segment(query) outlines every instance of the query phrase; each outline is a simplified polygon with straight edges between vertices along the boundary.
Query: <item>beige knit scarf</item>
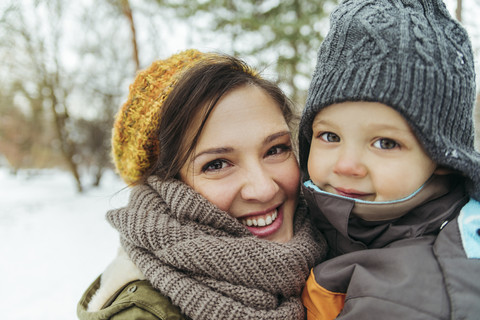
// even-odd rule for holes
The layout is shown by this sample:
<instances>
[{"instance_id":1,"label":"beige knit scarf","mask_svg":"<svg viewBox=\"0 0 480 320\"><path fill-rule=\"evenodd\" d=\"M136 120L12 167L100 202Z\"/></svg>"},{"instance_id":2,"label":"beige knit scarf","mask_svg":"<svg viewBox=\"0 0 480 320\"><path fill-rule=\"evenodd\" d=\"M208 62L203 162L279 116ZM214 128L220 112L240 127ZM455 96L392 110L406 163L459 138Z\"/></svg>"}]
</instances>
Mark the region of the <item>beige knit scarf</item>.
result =
<instances>
[{"instance_id":1,"label":"beige knit scarf","mask_svg":"<svg viewBox=\"0 0 480 320\"><path fill-rule=\"evenodd\" d=\"M304 319L304 311L300 295L311 267L324 257L326 249L324 240L313 235L304 205L298 208L294 223L294 238L287 243L281 244L256 238L238 221L216 207L185 184L177 180L161 181L155 177L150 177L147 184L132 188L129 204L125 208L109 211L106 218L120 233L121 243L133 261L156 289L169 298L184 314L193 319Z\"/></svg>"}]
</instances>

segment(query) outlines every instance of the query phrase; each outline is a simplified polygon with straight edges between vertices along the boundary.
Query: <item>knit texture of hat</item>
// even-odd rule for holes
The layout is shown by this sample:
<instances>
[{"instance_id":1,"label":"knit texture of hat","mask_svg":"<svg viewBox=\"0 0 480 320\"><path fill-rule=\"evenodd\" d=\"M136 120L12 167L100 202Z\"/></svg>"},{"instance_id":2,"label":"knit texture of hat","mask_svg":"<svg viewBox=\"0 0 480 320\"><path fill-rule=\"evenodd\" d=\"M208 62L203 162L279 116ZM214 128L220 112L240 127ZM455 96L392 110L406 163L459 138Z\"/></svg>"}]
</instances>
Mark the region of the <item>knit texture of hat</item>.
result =
<instances>
[{"instance_id":1,"label":"knit texture of hat","mask_svg":"<svg viewBox=\"0 0 480 320\"><path fill-rule=\"evenodd\" d=\"M312 133L312 122L318 112L331 104L349 101L373 101L385 104L395 109L405 118L430 157L438 164L457 170L466 176L467 188L471 196L480 200L480 155L474 148L474 127L473 112L475 100L475 76L473 55L468 34L460 24L452 18L441 0L348 0L342 2L332 14L330 31L321 46L300 125L299 143L301 168L306 173Z\"/></svg>"},{"instance_id":2,"label":"knit texture of hat","mask_svg":"<svg viewBox=\"0 0 480 320\"><path fill-rule=\"evenodd\" d=\"M137 181L153 163L159 151L159 143L156 133L160 118L160 112L164 102L184 71L212 55L203 53L192 49L171 56L167 59L153 62L150 67L138 73L134 81L130 86L128 99L119 111L115 120L112 139L112 148L114 163L119 174L127 184L131 184Z\"/></svg>"}]
</instances>

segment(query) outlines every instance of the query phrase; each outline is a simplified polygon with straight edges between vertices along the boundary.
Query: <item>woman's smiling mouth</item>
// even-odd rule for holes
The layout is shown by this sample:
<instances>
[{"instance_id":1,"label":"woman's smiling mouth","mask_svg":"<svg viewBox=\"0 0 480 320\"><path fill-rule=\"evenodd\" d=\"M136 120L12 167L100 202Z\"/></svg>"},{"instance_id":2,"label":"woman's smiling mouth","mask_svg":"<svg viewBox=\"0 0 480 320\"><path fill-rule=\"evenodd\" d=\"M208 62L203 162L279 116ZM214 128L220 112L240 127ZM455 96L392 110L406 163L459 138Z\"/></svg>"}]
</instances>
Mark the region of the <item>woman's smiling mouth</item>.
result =
<instances>
[{"instance_id":1,"label":"woman's smiling mouth","mask_svg":"<svg viewBox=\"0 0 480 320\"><path fill-rule=\"evenodd\" d=\"M264 215L256 216L252 216L245 218L239 219L239 220L243 225L251 227L253 226L257 227L262 227L267 226L271 224L276 220L278 216L278 212L277 209L276 209L271 212Z\"/></svg>"},{"instance_id":2,"label":"woman's smiling mouth","mask_svg":"<svg viewBox=\"0 0 480 320\"><path fill-rule=\"evenodd\" d=\"M244 225L253 235L261 238L268 237L274 234L279 231L283 224L284 217L283 208L283 204L262 212L253 213L244 217L238 218L238 221Z\"/></svg>"}]
</instances>

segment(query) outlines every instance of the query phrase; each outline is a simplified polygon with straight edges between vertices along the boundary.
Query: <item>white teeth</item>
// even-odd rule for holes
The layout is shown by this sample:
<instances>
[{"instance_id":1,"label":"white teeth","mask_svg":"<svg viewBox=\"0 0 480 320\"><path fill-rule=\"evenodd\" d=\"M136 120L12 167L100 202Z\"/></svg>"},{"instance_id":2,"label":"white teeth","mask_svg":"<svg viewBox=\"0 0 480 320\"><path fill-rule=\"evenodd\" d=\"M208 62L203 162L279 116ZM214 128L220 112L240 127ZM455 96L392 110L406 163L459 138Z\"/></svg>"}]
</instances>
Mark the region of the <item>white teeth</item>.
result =
<instances>
[{"instance_id":1,"label":"white teeth","mask_svg":"<svg viewBox=\"0 0 480 320\"><path fill-rule=\"evenodd\" d=\"M266 219L266 221L265 221L267 225L270 225L273 221L271 216L267 216Z\"/></svg>"},{"instance_id":2,"label":"white teeth","mask_svg":"<svg viewBox=\"0 0 480 320\"><path fill-rule=\"evenodd\" d=\"M273 213L267 215L261 218L258 218L250 217L247 219L241 219L240 221L243 225L250 226L257 226L261 227L270 225L271 224L275 221L278 216L278 211L274 209Z\"/></svg>"}]
</instances>

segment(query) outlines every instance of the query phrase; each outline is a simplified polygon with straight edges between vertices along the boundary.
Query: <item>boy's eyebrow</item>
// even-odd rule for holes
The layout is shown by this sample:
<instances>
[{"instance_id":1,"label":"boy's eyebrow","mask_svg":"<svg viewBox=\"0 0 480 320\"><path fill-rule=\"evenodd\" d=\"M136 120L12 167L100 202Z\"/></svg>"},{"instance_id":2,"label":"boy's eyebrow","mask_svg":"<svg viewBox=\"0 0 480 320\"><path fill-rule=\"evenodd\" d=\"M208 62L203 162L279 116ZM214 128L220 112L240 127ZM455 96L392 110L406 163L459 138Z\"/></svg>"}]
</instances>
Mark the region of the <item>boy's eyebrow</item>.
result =
<instances>
[{"instance_id":1,"label":"boy's eyebrow","mask_svg":"<svg viewBox=\"0 0 480 320\"><path fill-rule=\"evenodd\" d=\"M411 128L408 125L407 130L406 130L402 128L399 128L395 126L391 125L387 123L384 123L380 124L370 124L367 126L373 130L387 130L402 133L408 133L414 135L414 134Z\"/></svg>"},{"instance_id":2,"label":"boy's eyebrow","mask_svg":"<svg viewBox=\"0 0 480 320\"><path fill-rule=\"evenodd\" d=\"M323 124L330 125L330 122L327 120L321 118L319 119L315 119L312 124L312 128L313 127L317 125Z\"/></svg>"},{"instance_id":3,"label":"boy's eyebrow","mask_svg":"<svg viewBox=\"0 0 480 320\"><path fill-rule=\"evenodd\" d=\"M367 125L368 128L374 130L388 130L400 132L407 132L411 134L414 134L411 128L409 127L408 126L408 130L405 130L396 126L386 123L375 123L371 124L371 123ZM331 124L328 120L322 119L318 119L312 122L312 128L318 125L327 125L336 126L336 124Z\"/></svg>"}]
</instances>

